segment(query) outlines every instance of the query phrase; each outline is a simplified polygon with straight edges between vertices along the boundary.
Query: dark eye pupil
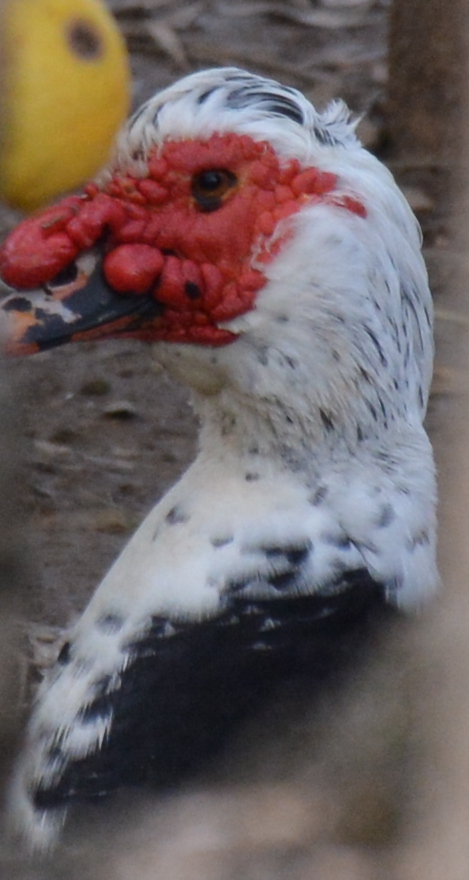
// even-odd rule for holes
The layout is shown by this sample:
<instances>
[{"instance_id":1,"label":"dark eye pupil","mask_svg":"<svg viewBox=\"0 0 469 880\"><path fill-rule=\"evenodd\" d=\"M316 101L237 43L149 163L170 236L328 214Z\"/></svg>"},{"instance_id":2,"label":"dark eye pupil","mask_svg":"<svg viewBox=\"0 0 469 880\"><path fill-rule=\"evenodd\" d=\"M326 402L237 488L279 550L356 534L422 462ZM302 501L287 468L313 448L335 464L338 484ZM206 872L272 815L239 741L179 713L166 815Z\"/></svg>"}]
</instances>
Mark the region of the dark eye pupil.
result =
<instances>
[{"instance_id":1,"label":"dark eye pupil","mask_svg":"<svg viewBox=\"0 0 469 880\"><path fill-rule=\"evenodd\" d=\"M228 193L236 184L237 180L235 175L230 171L226 169L207 169L196 174L192 181L192 193L200 210L207 212L217 210L223 203L225 197Z\"/></svg>"},{"instance_id":2,"label":"dark eye pupil","mask_svg":"<svg viewBox=\"0 0 469 880\"><path fill-rule=\"evenodd\" d=\"M207 192L212 192L218 189L223 183L223 176L222 172L211 170L202 173L199 177L198 182L200 187Z\"/></svg>"}]
</instances>

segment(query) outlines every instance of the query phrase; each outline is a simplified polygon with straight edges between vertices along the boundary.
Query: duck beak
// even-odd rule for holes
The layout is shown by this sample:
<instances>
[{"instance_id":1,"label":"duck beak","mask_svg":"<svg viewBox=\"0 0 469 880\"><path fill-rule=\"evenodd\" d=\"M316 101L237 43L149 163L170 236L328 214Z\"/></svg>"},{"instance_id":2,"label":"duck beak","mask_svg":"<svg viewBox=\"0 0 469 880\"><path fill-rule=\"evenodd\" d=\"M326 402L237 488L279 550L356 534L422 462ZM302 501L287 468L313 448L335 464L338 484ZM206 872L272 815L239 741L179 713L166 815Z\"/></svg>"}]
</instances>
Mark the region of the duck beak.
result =
<instances>
[{"instance_id":1,"label":"duck beak","mask_svg":"<svg viewBox=\"0 0 469 880\"><path fill-rule=\"evenodd\" d=\"M71 341L79 341L122 336L144 338L154 336L155 328L165 307L151 295L130 295L118 293L107 283L101 268L102 260L98 248L83 253L51 282L36 290L16 293L6 297L0 304L0 332L5 352L10 355L24 355L46 350Z\"/></svg>"}]
</instances>

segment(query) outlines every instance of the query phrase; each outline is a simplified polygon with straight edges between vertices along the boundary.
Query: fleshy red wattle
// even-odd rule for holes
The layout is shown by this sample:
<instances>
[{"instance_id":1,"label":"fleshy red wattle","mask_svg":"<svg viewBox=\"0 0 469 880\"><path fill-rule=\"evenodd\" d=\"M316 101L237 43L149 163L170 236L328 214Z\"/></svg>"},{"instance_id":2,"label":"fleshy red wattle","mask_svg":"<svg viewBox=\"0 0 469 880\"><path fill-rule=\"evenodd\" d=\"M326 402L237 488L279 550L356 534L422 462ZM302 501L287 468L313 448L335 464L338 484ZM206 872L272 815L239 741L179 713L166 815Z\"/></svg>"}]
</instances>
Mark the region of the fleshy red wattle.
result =
<instances>
[{"instance_id":1,"label":"fleshy red wattle","mask_svg":"<svg viewBox=\"0 0 469 880\"><path fill-rule=\"evenodd\" d=\"M81 201L81 197L70 197L63 200L58 204L28 218L21 223L9 234L0 250L0 274L5 283L19 289L32 289L52 278L76 257L78 250L67 231L67 222L78 212Z\"/></svg>"},{"instance_id":2,"label":"fleshy red wattle","mask_svg":"<svg viewBox=\"0 0 469 880\"><path fill-rule=\"evenodd\" d=\"M105 240L104 273L108 282L117 292L141 294L151 292L166 307L153 337L223 345L232 335L217 327L217 323L235 318L253 307L258 290L266 283L264 273L251 265L255 253L256 267L267 265L279 251L287 235L277 236L279 221L299 211L305 203L324 202L366 217L365 207L355 198L338 195L336 175L313 168L302 169L297 160L280 161L270 145L241 135L214 135L207 140L168 142L148 159L148 177L142 179L117 173L102 191L92 183L81 196L71 196L21 223L6 240L0 252L0 273L7 284L20 289L30 289L48 283L83 250ZM217 210L205 212L191 193L193 176L210 169L228 169L237 181Z\"/></svg>"},{"instance_id":3,"label":"fleshy red wattle","mask_svg":"<svg viewBox=\"0 0 469 880\"><path fill-rule=\"evenodd\" d=\"M164 257L159 249L146 244L122 244L113 249L104 259L104 272L109 283L117 292L138 294L145 293L151 289L161 274L165 261Z\"/></svg>"}]
</instances>

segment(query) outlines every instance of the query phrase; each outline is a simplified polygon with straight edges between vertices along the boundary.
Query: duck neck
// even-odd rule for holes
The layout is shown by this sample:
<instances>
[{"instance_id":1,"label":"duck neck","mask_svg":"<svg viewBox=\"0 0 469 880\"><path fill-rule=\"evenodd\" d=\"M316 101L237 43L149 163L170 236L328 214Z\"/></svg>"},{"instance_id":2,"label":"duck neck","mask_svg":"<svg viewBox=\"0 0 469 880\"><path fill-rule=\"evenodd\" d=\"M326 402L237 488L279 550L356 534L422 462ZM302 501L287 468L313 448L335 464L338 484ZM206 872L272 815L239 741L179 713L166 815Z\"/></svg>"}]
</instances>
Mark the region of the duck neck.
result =
<instances>
[{"instance_id":1,"label":"duck neck","mask_svg":"<svg viewBox=\"0 0 469 880\"><path fill-rule=\"evenodd\" d=\"M277 397L273 400L262 398L254 399L232 389L223 388L217 395L206 396L197 392L193 394L194 406L200 420L200 458L212 461L217 458L228 466L243 467L254 475L260 467L276 471L287 471L311 477L322 472L331 459L350 456L351 438L343 426L337 430L325 412L321 413L313 408L305 410L296 408L293 400L287 400Z\"/></svg>"}]
</instances>

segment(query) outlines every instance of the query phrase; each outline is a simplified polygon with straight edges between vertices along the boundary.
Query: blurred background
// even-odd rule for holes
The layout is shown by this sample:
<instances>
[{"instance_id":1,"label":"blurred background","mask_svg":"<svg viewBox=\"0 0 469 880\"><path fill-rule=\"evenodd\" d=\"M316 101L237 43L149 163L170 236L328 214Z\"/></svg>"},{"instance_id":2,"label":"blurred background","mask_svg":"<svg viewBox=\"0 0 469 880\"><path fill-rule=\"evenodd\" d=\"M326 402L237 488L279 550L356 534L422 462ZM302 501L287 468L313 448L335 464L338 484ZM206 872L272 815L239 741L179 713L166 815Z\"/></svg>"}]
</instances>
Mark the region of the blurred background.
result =
<instances>
[{"instance_id":1,"label":"blurred background","mask_svg":"<svg viewBox=\"0 0 469 880\"><path fill-rule=\"evenodd\" d=\"M109 805L80 810L53 858L27 861L4 837L0 845L0 875L12 880L53 880L66 876L92 880L360 880L392 878L468 880L469 874L469 575L467 523L469 505L468 210L468 12L463 0L296 0L114 0L109 3L130 54L133 107L186 72L231 63L299 87L318 108L341 96L361 119L358 131L364 144L390 166L423 227L425 253L435 297L437 356L428 423L440 474L441 563L444 587L440 598L417 619L400 622L376 640L372 653L341 686L310 705L281 702L239 734L225 759L174 794L148 799L127 792ZM86 343L4 365L0 385L0 562L3 620L0 631L2 779L7 779L27 708L41 675L56 656L63 628L76 618L109 565L147 511L184 469L195 449L195 425L183 390L157 371L145 346L127 340L101 345ZM0 209L0 233L3 237L22 215L6 205ZM11 62L6 38L1 46L4 73ZM8 113L3 100L4 138L8 133Z\"/></svg>"}]
</instances>

